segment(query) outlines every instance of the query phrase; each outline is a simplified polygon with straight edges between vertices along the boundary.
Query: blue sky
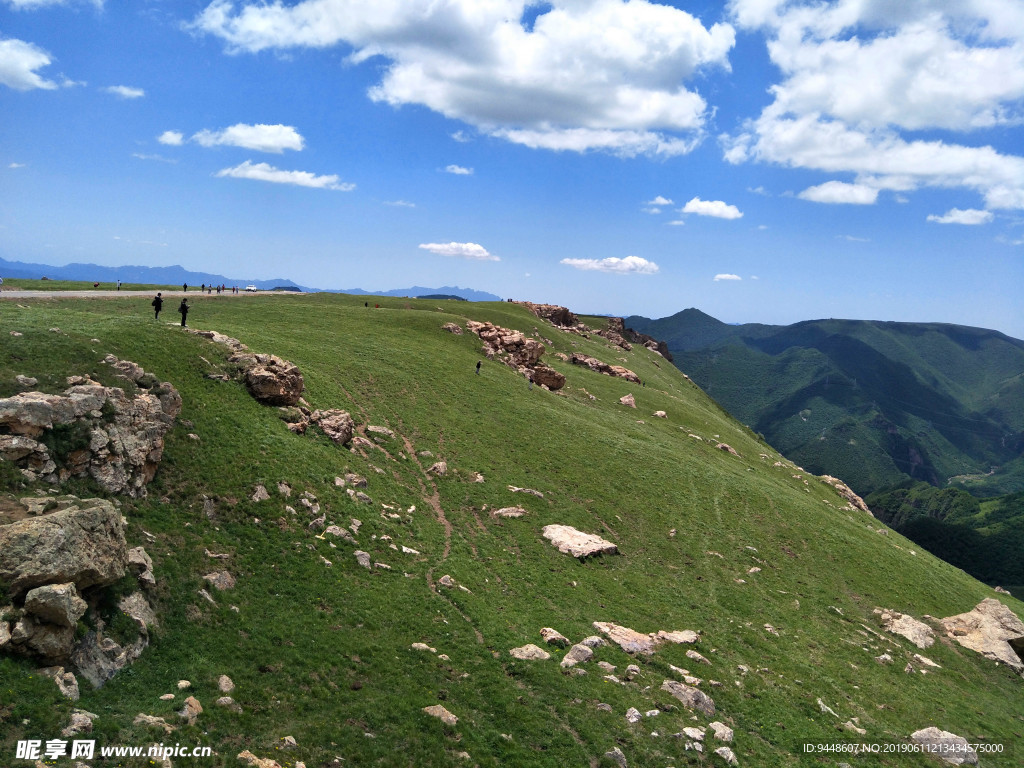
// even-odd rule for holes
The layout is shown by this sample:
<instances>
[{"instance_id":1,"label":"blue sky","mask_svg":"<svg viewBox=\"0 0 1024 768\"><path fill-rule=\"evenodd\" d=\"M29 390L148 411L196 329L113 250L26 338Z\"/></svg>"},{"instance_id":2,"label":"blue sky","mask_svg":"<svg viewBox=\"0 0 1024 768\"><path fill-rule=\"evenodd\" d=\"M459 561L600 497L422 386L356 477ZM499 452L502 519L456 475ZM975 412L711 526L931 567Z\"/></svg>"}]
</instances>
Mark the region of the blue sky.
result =
<instances>
[{"instance_id":1,"label":"blue sky","mask_svg":"<svg viewBox=\"0 0 1024 768\"><path fill-rule=\"evenodd\" d=\"M243 279L289 278L310 287L382 289L414 285L462 285L509 297L564 304L577 311L661 317L693 305L727 322L786 323L822 317L951 322L990 327L1024 338L1024 5L1017 0L734 0L728 3L576 0L531 4L509 0L313 0L271 3L219 0L0 0L0 256L9 260L182 266Z\"/></svg>"}]
</instances>

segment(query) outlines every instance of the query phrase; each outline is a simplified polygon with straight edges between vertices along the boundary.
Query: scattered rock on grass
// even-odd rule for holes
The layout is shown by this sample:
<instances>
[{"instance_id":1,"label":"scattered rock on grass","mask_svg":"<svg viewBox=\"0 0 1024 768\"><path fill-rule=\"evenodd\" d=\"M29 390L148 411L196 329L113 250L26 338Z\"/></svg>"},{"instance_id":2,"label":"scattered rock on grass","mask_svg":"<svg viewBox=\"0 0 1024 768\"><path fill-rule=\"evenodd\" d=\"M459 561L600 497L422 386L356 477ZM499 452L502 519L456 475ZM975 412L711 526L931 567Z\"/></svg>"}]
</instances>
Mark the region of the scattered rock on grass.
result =
<instances>
[{"instance_id":1,"label":"scattered rock on grass","mask_svg":"<svg viewBox=\"0 0 1024 768\"><path fill-rule=\"evenodd\" d=\"M546 660L551 658L550 654L534 644L528 644L520 647L511 649L509 653L515 658L523 660Z\"/></svg>"},{"instance_id":2,"label":"scattered rock on grass","mask_svg":"<svg viewBox=\"0 0 1024 768\"><path fill-rule=\"evenodd\" d=\"M455 726L458 722L458 717L449 711L443 706L438 704L422 708L423 712L439 719L446 725L451 726Z\"/></svg>"},{"instance_id":3,"label":"scattered rock on grass","mask_svg":"<svg viewBox=\"0 0 1024 768\"><path fill-rule=\"evenodd\" d=\"M549 540L560 552L580 558L601 554L616 554L618 550L616 545L593 534L588 534L566 525L553 524L545 526L542 530L543 537Z\"/></svg>"}]
</instances>

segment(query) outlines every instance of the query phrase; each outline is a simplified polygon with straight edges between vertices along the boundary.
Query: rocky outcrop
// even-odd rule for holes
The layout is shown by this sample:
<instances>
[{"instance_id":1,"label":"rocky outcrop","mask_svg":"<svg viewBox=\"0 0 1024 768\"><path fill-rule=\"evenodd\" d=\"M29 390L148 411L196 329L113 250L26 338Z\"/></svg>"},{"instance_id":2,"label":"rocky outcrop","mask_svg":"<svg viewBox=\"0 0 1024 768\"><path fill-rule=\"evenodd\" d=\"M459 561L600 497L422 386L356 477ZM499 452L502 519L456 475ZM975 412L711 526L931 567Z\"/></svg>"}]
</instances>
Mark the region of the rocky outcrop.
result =
<instances>
[{"instance_id":1,"label":"rocky outcrop","mask_svg":"<svg viewBox=\"0 0 1024 768\"><path fill-rule=\"evenodd\" d=\"M520 331L500 327L488 322L471 321L466 324L467 329L480 337L484 344L483 350L488 359L499 359L537 384L553 391L563 388L565 381L564 376L540 361L545 349L543 344Z\"/></svg>"},{"instance_id":2,"label":"rocky outcrop","mask_svg":"<svg viewBox=\"0 0 1024 768\"><path fill-rule=\"evenodd\" d=\"M625 328L621 334L630 342L636 344L640 344L663 357L669 362L673 362L674 359L668 348L666 342L658 340L646 334L641 333L629 328Z\"/></svg>"},{"instance_id":3,"label":"rocky outcrop","mask_svg":"<svg viewBox=\"0 0 1024 768\"><path fill-rule=\"evenodd\" d=\"M910 641L920 649L926 649L934 643L934 630L929 626L908 615L894 611L875 608L873 613L879 616L882 626L887 631L902 636Z\"/></svg>"},{"instance_id":4,"label":"rocky outcrop","mask_svg":"<svg viewBox=\"0 0 1024 768\"><path fill-rule=\"evenodd\" d=\"M0 582L20 611L0 617L0 645L5 651L37 657L48 664L74 665L81 674L97 687L137 658L148 644L148 628L157 622L152 610L140 591L133 592L122 599L116 609L134 624L130 642L123 646L104 634L106 617L98 613L102 588L121 580L129 566L129 551L123 532L121 513L109 501L98 499L81 500L71 497L26 500L27 515L8 524L0 517ZM133 550L133 571L142 583L153 584L150 557L140 547ZM92 604L89 622L94 628L76 641L76 631Z\"/></svg>"},{"instance_id":5,"label":"rocky outcrop","mask_svg":"<svg viewBox=\"0 0 1024 768\"><path fill-rule=\"evenodd\" d=\"M310 415L310 421L315 424L336 444L345 445L351 442L355 432L355 423L351 416L348 412L337 409L317 410Z\"/></svg>"},{"instance_id":6,"label":"rocky outcrop","mask_svg":"<svg viewBox=\"0 0 1024 768\"><path fill-rule=\"evenodd\" d=\"M304 389L304 378L296 365L275 355L267 354L254 354L246 352L237 352L230 357L229 361L238 364L242 369L245 384L251 395L259 402L275 406L292 406L298 403Z\"/></svg>"},{"instance_id":7,"label":"rocky outcrop","mask_svg":"<svg viewBox=\"0 0 1024 768\"><path fill-rule=\"evenodd\" d=\"M632 346L623 335L625 330L622 318L609 318L607 322L607 328L595 330L595 334L607 339L611 343L616 346L625 351L632 351Z\"/></svg>"},{"instance_id":8,"label":"rocky outcrop","mask_svg":"<svg viewBox=\"0 0 1024 768\"><path fill-rule=\"evenodd\" d=\"M25 392L0 400L0 459L14 463L29 480L58 484L74 477L91 476L105 491L138 497L146 495L146 486L153 478L163 454L164 436L173 426L182 404L181 398L174 386L158 380L135 364L108 355L105 361L138 386L138 393L131 397L121 388L104 386L82 377L73 377L71 386L59 395L36 392Z\"/></svg>"},{"instance_id":9,"label":"rocky outcrop","mask_svg":"<svg viewBox=\"0 0 1024 768\"><path fill-rule=\"evenodd\" d=\"M1024 673L1024 622L1006 606L997 600L987 597L969 612L942 619L941 623L949 636L963 646L980 653L987 658L1006 664L1019 673Z\"/></svg>"},{"instance_id":10,"label":"rocky outcrop","mask_svg":"<svg viewBox=\"0 0 1024 768\"><path fill-rule=\"evenodd\" d=\"M862 498L839 479L828 475L822 475L820 480L834 488L840 496L848 502L847 508L851 510L859 510L873 516L873 514Z\"/></svg>"},{"instance_id":11,"label":"rocky outcrop","mask_svg":"<svg viewBox=\"0 0 1024 768\"><path fill-rule=\"evenodd\" d=\"M71 496L58 501L52 500L56 509L39 517L32 517L0 526L0 583L6 584L11 598L18 600L29 590L40 586L73 583L78 591L91 587L108 585L124 576L128 559L120 512L108 501L100 499L78 500Z\"/></svg>"},{"instance_id":12,"label":"rocky outcrop","mask_svg":"<svg viewBox=\"0 0 1024 768\"><path fill-rule=\"evenodd\" d=\"M554 325L561 328L573 328L579 325L578 317L567 308L562 306L547 304L535 304L531 302L518 302L525 306L532 312L539 317L548 321Z\"/></svg>"},{"instance_id":13,"label":"rocky outcrop","mask_svg":"<svg viewBox=\"0 0 1024 768\"><path fill-rule=\"evenodd\" d=\"M542 530L543 537L549 540L560 552L580 558L601 554L614 554L618 552L616 545L593 534L588 534L566 525L553 524L545 526Z\"/></svg>"},{"instance_id":14,"label":"rocky outcrop","mask_svg":"<svg viewBox=\"0 0 1024 768\"><path fill-rule=\"evenodd\" d=\"M579 365L599 373L614 377L622 378L635 383L641 383L639 376L630 370L621 366L614 365L610 365L596 358L580 353L573 353L570 358L570 362L575 365Z\"/></svg>"},{"instance_id":15,"label":"rocky outcrop","mask_svg":"<svg viewBox=\"0 0 1024 768\"><path fill-rule=\"evenodd\" d=\"M633 654L640 653L647 655L652 655L659 644L666 642L680 644L685 643L689 644L696 643L699 638L698 633L692 630L672 631L661 630L647 634L641 633L627 627L608 622L593 622L593 626L622 648L625 652Z\"/></svg>"}]
</instances>

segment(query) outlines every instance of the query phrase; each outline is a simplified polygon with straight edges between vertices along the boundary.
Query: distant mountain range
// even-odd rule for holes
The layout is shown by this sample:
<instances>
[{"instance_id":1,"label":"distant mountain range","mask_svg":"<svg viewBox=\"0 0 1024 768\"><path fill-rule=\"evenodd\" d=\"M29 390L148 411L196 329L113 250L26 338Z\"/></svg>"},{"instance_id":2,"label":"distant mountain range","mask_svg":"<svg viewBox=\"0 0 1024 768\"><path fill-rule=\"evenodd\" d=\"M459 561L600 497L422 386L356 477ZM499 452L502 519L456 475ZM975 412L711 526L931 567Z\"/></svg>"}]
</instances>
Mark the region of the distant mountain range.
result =
<instances>
[{"instance_id":1,"label":"distant mountain range","mask_svg":"<svg viewBox=\"0 0 1024 768\"><path fill-rule=\"evenodd\" d=\"M0 277L10 277L37 280L45 276L51 279L112 283L117 281L158 285L179 285L185 283L194 286L204 284L245 286L251 284L262 290L278 288L290 288L308 292L325 291L361 295L398 296L452 296L471 301L500 301L501 297L490 293L453 286L429 287L417 286L380 291L369 291L357 288L327 289L304 287L287 278L278 278L267 280L234 277L230 278L223 275L187 270L180 266L152 267L135 265L112 267L81 263L56 266L10 261L0 258Z\"/></svg>"},{"instance_id":2,"label":"distant mountain range","mask_svg":"<svg viewBox=\"0 0 1024 768\"><path fill-rule=\"evenodd\" d=\"M913 479L941 487L954 484L982 497L1024 490L1024 342L995 331L947 324L817 320L786 326L725 324L696 309L689 309L658 321L636 316L626 318L626 326L665 341L678 367L737 418L765 436L769 443L811 472L837 475L863 495Z\"/></svg>"}]
</instances>

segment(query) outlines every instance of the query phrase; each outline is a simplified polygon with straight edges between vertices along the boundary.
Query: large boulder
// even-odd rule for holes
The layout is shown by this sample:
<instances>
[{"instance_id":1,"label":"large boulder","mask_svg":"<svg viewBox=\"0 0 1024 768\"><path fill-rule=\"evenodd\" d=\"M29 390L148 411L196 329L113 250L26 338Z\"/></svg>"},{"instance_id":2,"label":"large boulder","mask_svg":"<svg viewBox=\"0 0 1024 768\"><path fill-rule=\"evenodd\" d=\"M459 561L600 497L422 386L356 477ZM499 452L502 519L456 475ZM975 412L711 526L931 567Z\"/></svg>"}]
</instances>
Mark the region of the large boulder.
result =
<instances>
[{"instance_id":1,"label":"large boulder","mask_svg":"<svg viewBox=\"0 0 1024 768\"><path fill-rule=\"evenodd\" d=\"M545 364L541 363L536 363L532 369L532 379L536 384L546 387L552 391L556 391L562 388L565 384L566 379L564 375Z\"/></svg>"},{"instance_id":2,"label":"large boulder","mask_svg":"<svg viewBox=\"0 0 1024 768\"><path fill-rule=\"evenodd\" d=\"M583 532L566 525L553 524L545 526L542 530L543 537L549 540L560 552L580 558L601 554L614 554L618 552L616 545L603 539L596 535Z\"/></svg>"},{"instance_id":3,"label":"large boulder","mask_svg":"<svg viewBox=\"0 0 1024 768\"><path fill-rule=\"evenodd\" d=\"M564 376L540 361L545 349L544 344L517 330L504 328L489 322L471 321L466 324L468 330L480 337L483 344L483 352L490 359L498 358L536 383L553 390L561 389L565 382Z\"/></svg>"},{"instance_id":4,"label":"large boulder","mask_svg":"<svg viewBox=\"0 0 1024 768\"><path fill-rule=\"evenodd\" d=\"M335 443L341 445L346 445L351 442L355 432L355 423L349 412L339 409L315 410L310 417L310 421L318 425L323 432Z\"/></svg>"},{"instance_id":5,"label":"large boulder","mask_svg":"<svg viewBox=\"0 0 1024 768\"><path fill-rule=\"evenodd\" d=\"M911 741L922 746L920 750L953 765L970 764L978 764L977 754L966 739L953 733L932 726L918 731L911 734Z\"/></svg>"},{"instance_id":6,"label":"large boulder","mask_svg":"<svg viewBox=\"0 0 1024 768\"><path fill-rule=\"evenodd\" d=\"M980 653L987 658L1006 664L1019 673L1024 672L1022 657L1024 653L1024 622L1001 602L992 598L986 598L969 612L942 619L941 622L948 635L962 645Z\"/></svg>"},{"instance_id":7,"label":"large boulder","mask_svg":"<svg viewBox=\"0 0 1024 768\"><path fill-rule=\"evenodd\" d=\"M78 621L85 613L88 607L85 601L79 597L74 583L51 584L34 588L26 592L24 610L44 622L63 627L75 627Z\"/></svg>"},{"instance_id":8,"label":"large boulder","mask_svg":"<svg viewBox=\"0 0 1024 768\"><path fill-rule=\"evenodd\" d=\"M109 501L98 499L78 500L63 509L39 517L23 519L0 527L0 582L6 584L12 598L18 599L31 589L45 585L74 583L78 592L87 587L109 585L124 576L128 561L121 514Z\"/></svg>"},{"instance_id":9,"label":"large boulder","mask_svg":"<svg viewBox=\"0 0 1024 768\"><path fill-rule=\"evenodd\" d=\"M275 355L261 354L236 353L229 360L240 365L244 371L244 381L251 395L260 402L276 406L292 406L298 403L304 389L304 378L296 365Z\"/></svg>"},{"instance_id":10,"label":"large boulder","mask_svg":"<svg viewBox=\"0 0 1024 768\"><path fill-rule=\"evenodd\" d=\"M697 710L710 717L715 714L715 705L713 700L706 694L696 688L674 680L665 680L660 688L666 691L676 698L687 708Z\"/></svg>"}]
</instances>

